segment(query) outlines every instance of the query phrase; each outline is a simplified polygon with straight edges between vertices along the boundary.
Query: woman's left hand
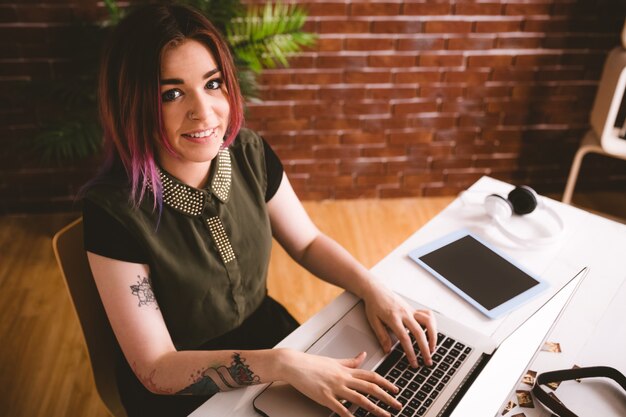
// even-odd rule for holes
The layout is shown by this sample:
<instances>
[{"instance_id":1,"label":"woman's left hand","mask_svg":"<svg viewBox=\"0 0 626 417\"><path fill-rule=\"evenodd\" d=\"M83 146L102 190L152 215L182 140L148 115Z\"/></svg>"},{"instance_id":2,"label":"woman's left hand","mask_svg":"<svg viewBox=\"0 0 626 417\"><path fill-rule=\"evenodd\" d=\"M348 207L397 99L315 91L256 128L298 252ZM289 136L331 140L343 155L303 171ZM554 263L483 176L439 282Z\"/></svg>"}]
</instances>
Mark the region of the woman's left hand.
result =
<instances>
[{"instance_id":1,"label":"woman's left hand","mask_svg":"<svg viewBox=\"0 0 626 417\"><path fill-rule=\"evenodd\" d=\"M407 330L413 335L417 343L425 364L429 366L432 365L431 353L436 349L437 337L436 320L431 310L414 310L403 299L381 284L371 281L370 285L364 292L362 296L365 303L366 314L372 328L385 352L391 351L392 343L388 329L395 334L407 355L409 362L414 368L418 367L417 357Z\"/></svg>"}]
</instances>

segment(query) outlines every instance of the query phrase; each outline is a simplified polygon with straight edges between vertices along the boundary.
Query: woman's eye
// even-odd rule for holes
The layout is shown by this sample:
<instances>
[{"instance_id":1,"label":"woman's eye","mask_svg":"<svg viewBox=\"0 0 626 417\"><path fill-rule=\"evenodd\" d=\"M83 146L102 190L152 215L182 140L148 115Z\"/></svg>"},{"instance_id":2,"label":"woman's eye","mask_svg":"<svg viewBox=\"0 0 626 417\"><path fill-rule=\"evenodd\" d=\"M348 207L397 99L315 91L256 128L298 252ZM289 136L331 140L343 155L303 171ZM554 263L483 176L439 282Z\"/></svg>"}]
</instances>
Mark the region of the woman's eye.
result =
<instances>
[{"instance_id":1,"label":"woman's eye","mask_svg":"<svg viewBox=\"0 0 626 417\"><path fill-rule=\"evenodd\" d=\"M174 89L166 91L162 95L162 100L165 102L173 101L174 100L181 96L181 94L180 90Z\"/></svg>"},{"instance_id":2,"label":"woman's eye","mask_svg":"<svg viewBox=\"0 0 626 417\"><path fill-rule=\"evenodd\" d=\"M222 85L223 84L223 80L219 79L212 79L214 80L209 80L206 85L207 90L208 89L215 90L219 89Z\"/></svg>"}]
</instances>

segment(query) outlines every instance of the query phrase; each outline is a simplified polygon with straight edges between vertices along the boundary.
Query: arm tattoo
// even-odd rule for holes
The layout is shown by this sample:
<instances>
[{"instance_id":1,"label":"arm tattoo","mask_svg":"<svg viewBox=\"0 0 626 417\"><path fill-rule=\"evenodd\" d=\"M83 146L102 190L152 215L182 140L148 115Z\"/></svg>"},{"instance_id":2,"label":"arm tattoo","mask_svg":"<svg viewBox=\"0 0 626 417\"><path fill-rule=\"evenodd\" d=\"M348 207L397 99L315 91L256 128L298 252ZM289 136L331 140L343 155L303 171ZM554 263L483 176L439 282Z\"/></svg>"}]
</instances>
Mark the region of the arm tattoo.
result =
<instances>
[{"instance_id":1,"label":"arm tattoo","mask_svg":"<svg viewBox=\"0 0 626 417\"><path fill-rule=\"evenodd\" d=\"M149 305L155 305L155 307L158 311L158 305L155 298L151 285L150 281L148 277L141 278L138 274L138 280L136 284L130 286L131 292L133 295L137 296L139 301L138 306Z\"/></svg>"},{"instance_id":2,"label":"arm tattoo","mask_svg":"<svg viewBox=\"0 0 626 417\"><path fill-rule=\"evenodd\" d=\"M241 357L239 353L235 352L230 367L222 366L214 367L198 370L195 375L191 375L192 383L176 394L208 395L212 395L218 392L261 383L260 378L251 371L244 358Z\"/></svg>"}]
</instances>

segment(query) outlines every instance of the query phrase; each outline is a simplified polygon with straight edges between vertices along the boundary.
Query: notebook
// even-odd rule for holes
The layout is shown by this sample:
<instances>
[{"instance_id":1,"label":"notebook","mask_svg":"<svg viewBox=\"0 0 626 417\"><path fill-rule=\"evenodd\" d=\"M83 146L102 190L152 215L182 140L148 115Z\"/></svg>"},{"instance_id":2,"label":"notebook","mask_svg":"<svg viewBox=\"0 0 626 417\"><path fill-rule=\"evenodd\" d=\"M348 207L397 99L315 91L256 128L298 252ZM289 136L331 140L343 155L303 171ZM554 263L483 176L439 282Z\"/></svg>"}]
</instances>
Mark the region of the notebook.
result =
<instances>
[{"instance_id":1,"label":"notebook","mask_svg":"<svg viewBox=\"0 0 626 417\"><path fill-rule=\"evenodd\" d=\"M587 268L583 268L499 345L489 337L435 312L438 330L437 345L432 367L421 366L416 369L411 368L398 342L388 355L383 352L367 321L362 300L358 301L309 348L306 352L336 358L351 358L363 350L369 354L360 368L374 370L402 389L396 397L404 406L399 412L381 404L393 414L404 417L419 416L467 416L480 410L480 415L495 415L506 398L542 344L546 336L570 300L587 273ZM253 406L261 415L271 417L330 417L333 412L311 400L286 383L276 382L269 385L254 399ZM346 404L354 415L363 417L372 415L354 405ZM417 309L425 307L407 298L411 306Z\"/></svg>"}]
</instances>

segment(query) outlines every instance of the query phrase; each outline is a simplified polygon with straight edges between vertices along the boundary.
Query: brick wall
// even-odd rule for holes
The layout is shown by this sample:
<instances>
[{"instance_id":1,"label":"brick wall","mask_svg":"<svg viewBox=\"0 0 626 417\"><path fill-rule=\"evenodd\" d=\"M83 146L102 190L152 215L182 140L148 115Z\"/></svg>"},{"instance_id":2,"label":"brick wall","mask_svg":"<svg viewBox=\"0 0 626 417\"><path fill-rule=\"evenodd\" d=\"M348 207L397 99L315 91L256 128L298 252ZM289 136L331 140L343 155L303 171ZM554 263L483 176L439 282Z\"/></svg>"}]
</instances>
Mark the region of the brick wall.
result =
<instances>
[{"instance_id":1,"label":"brick wall","mask_svg":"<svg viewBox=\"0 0 626 417\"><path fill-rule=\"evenodd\" d=\"M531 185L543 192L562 190L576 146L588 126L588 117L607 50L618 45L626 8L622 1L560 0L469 0L407 1L311 0L299 2L310 11L306 29L320 35L317 45L293 58L289 69L266 70L261 77L263 102L249 104L247 125L261 132L281 157L297 193L304 199L452 195L484 175ZM78 2L54 0L44 3L33 0L0 6L0 83L20 77L42 79L68 76L87 60L72 53L77 49L64 36L73 17L94 18L103 14L97 7ZM0 193L5 210L67 207L77 186L94 170L92 160L80 167L41 167L26 158L4 151ZM621 161L603 159L594 161L581 186L622 187L626 182L626 169ZM27 109L0 103L2 145L33 133Z\"/></svg>"}]
</instances>

